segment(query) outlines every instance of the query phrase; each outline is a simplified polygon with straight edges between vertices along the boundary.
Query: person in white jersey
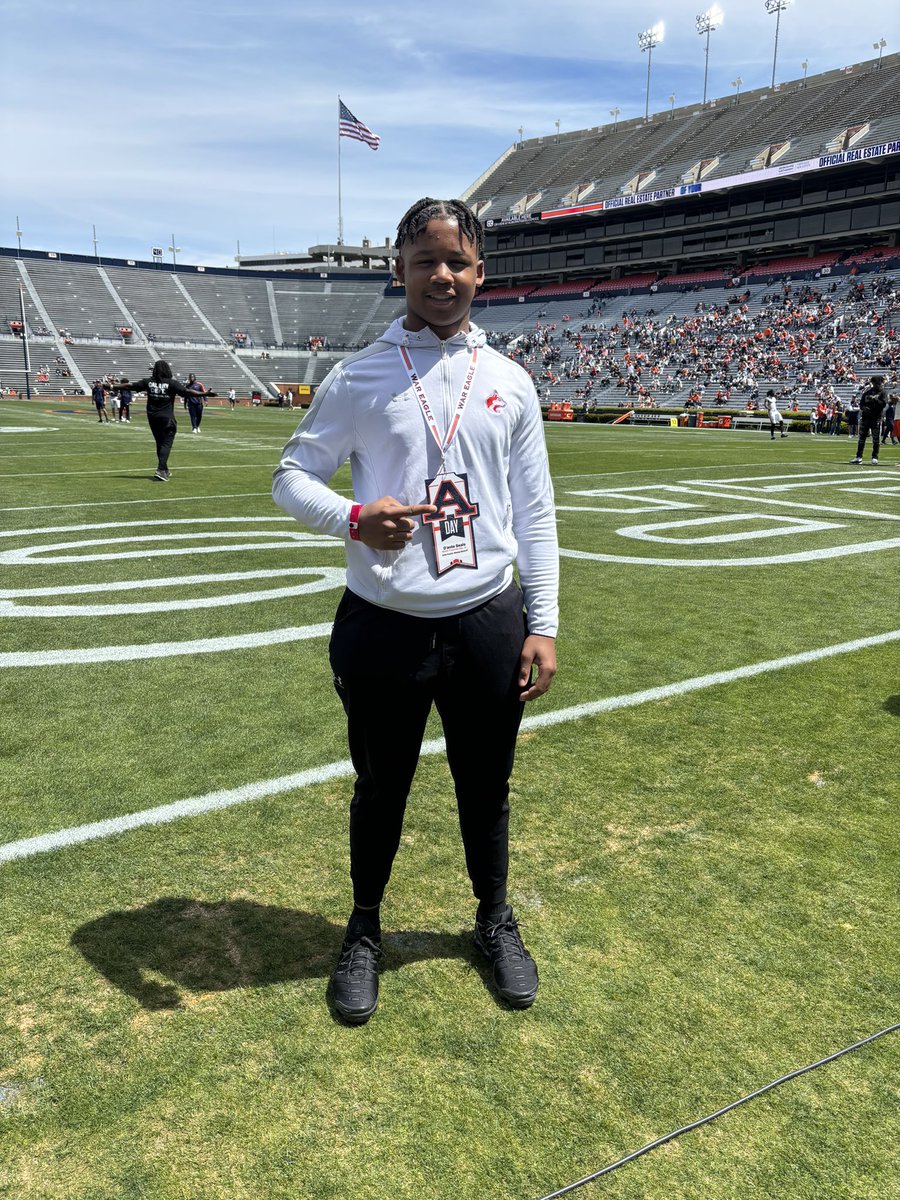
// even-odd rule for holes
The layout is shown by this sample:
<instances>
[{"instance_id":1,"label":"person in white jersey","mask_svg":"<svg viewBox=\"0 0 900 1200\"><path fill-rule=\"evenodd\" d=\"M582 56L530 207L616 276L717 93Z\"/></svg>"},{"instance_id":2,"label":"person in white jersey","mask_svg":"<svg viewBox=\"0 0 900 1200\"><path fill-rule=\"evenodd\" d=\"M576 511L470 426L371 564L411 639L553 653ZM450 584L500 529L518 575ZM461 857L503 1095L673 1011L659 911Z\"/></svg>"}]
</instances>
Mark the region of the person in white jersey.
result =
<instances>
[{"instance_id":1,"label":"person in white jersey","mask_svg":"<svg viewBox=\"0 0 900 1200\"><path fill-rule=\"evenodd\" d=\"M477 901L474 942L490 963L496 991L512 1007L528 1007L537 996L538 976L507 899L509 783L523 704L547 692L556 671L555 639L558 621L558 552L552 491L538 398L526 371L487 345L485 334L469 321L472 301L484 278L482 226L465 203L424 198L411 207L398 225L396 275L406 290L406 312L374 344L342 361L323 382L275 471L274 499L305 526L346 539L347 588L339 604L330 646L334 683L347 715L349 745L357 778L350 807L350 855L354 905L331 988L336 1010L350 1023L364 1023L376 1009L381 948L380 906L400 841L404 812L432 703L441 716L455 789L468 873ZM348 499L327 486L335 471L350 460L354 499Z\"/></svg>"}]
</instances>

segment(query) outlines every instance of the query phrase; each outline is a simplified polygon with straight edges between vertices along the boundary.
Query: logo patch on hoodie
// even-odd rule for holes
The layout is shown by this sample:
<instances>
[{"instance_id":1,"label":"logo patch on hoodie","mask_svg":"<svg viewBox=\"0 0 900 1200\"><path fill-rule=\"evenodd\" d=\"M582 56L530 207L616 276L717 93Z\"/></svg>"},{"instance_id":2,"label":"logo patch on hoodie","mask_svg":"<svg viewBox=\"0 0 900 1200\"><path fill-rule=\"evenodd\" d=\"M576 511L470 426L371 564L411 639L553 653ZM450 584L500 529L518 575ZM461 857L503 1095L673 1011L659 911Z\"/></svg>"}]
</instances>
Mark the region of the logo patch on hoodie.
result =
<instances>
[{"instance_id":1,"label":"logo patch on hoodie","mask_svg":"<svg viewBox=\"0 0 900 1200\"><path fill-rule=\"evenodd\" d=\"M498 414L502 412L506 407L506 403L495 390L486 398L485 403L486 407L493 413Z\"/></svg>"}]
</instances>

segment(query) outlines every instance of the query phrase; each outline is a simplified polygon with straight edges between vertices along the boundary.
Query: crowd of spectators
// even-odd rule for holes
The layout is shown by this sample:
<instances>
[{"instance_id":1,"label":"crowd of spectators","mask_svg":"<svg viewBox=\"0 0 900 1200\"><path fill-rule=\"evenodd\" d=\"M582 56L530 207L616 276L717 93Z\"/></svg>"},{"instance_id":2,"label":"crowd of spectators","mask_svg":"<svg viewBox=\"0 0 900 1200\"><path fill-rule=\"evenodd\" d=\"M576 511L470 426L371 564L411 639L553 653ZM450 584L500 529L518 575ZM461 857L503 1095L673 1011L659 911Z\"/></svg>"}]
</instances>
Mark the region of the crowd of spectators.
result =
<instances>
[{"instance_id":1,"label":"crowd of spectators","mask_svg":"<svg viewBox=\"0 0 900 1200\"><path fill-rule=\"evenodd\" d=\"M587 409L603 405L655 406L661 397L687 394L688 406L756 404L762 386L775 386L780 406L795 409L823 406L832 421L836 405L843 406L876 369L891 378L900 366L900 342L893 324L900 309L900 291L891 276L877 275L869 282L854 277L847 286L783 282L753 305L749 291L735 292L726 302L698 300L690 312L661 317L652 310L623 309L617 317L599 321L595 310L576 321L541 322L525 332L491 333L488 339L529 370L544 401L552 400L555 386L566 382L566 399Z\"/></svg>"}]
</instances>

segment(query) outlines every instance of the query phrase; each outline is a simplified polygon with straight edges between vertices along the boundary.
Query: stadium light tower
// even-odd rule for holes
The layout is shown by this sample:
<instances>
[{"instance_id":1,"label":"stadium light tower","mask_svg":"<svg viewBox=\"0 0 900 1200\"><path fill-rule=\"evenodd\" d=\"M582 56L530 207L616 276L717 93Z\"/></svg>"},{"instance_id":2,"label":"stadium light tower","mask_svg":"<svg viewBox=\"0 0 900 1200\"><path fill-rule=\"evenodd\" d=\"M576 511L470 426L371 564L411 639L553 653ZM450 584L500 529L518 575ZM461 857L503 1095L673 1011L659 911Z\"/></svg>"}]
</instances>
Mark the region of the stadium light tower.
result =
<instances>
[{"instance_id":1,"label":"stadium light tower","mask_svg":"<svg viewBox=\"0 0 900 1200\"><path fill-rule=\"evenodd\" d=\"M178 247L175 243L175 238L173 233L172 236L172 240L170 246L166 248L172 255L173 261L173 265L177 265L176 255L181 252L181 247Z\"/></svg>"},{"instance_id":2,"label":"stadium light tower","mask_svg":"<svg viewBox=\"0 0 900 1200\"><path fill-rule=\"evenodd\" d=\"M672 94L668 97L671 106L670 111L670 120L674 120L674 110L676 99L676 95Z\"/></svg>"},{"instance_id":3,"label":"stadium light tower","mask_svg":"<svg viewBox=\"0 0 900 1200\"><path fill-rule=\"evenodd\" d=\"M640 51L648 53L648 61L646 95L645 112L645 121L649 120L649 103L652 50L664 41L665 29L664 22L660 21L650 29L639 33L638 40Z\"/></svg>"},{"instance_id":4,"label":"stadium light tower","mask_svg":"<svg viewBox=\"0 0 900 1200\"><path fill-rule=\"evenodd\" d=\"M740 88L743 82L742 78L739 76L734 80L732 81L731 86L736 89L734 102L736 105L739 101Z\"/></svg>"},{"instance_id":5,"label":"stadium light tower","mask_svg":"<svg viewBox=\"0 0 900 1200\"><path fill-rule=\"evenodd\" d=\"M618 118L622 110L617 106L609 110L610 115L614 117L614 132L616 131L617 127Z\"/></svg>"},{"instance_id":6,"label":"stadium light tower","mask_svg":"<svg viewBox=\"0 0 900 1200\"><path fill-rule=\"evenodd\" d=\"M765 6L768 14L776 13L776 28L773 61L773 66L771 87L774 91L775 83L777 56L781 13L789 7L791 0L765 0Z\"/></svg>"},{"instance_id":7,"label":"stadium light tower","mask_svg":"<svg viewBox=\"0 0 900 1200\"><path fill-rule=\"evenodd\" d=\"M882 37L878 42L873 43L873 49L878 50L879 54L877 68L880 69L882 65L882 59L883 51L887 44L886 40Z\"/></svg>"},{"instance_id":8,"label":"stadium light tower","mask_svg":"<svg viewBox=\"0 0 900 1200\"><path fill-rule=\"evenodd\" d=\"M724 18L723 10L716 5L703 13L696 16L696 25L698 34L706 36L705 49L705 60L703 101L704 107L707 99L708 68L709 58L710 34L720 26Z\"/></svg>"},{"instance_id":9,"label":"stadium light tower","mask_svg":"<svg viewBox=\"0 0 900 1200\"><path fill-rule=\"evenodd\" d=\"M807 75L809 64L808 59L804 59L802 63L800 64L803 70L803 87L806 88L807 79Z\"/></svg>"},{"instance_id":10,"label":"stadium light tower","mask_svg":"<svg viewBox=\"0 0 900 1200\"><path fill-rule=\"evenodd\" d=\"M23 232L20 227L20 221L18 215L16 218L16 229L15 234L18 244L18 257L21 258L21 241L23 236Z\"/></svg>"}]
</instances>

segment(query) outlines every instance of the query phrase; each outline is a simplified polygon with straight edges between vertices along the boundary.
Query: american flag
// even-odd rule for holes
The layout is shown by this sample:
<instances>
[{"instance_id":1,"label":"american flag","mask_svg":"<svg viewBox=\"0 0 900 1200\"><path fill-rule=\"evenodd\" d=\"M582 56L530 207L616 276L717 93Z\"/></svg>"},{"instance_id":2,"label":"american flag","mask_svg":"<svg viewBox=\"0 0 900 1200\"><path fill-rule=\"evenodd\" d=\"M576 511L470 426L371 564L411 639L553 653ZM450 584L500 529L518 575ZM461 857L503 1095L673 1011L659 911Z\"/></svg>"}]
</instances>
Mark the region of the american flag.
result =
<instances>
[{"instance_id":1,"label":"american flag","mask_svg":"<svg viewBox=\"0 0 900 1200\"><path fill-rule=\"evenodd\" d=\"M368 145L372 150L377 150L380 143L380 136L374 133L354 115L344 103L339 100L339 136L361 141Z\"/></svg>"}]
</instances>

